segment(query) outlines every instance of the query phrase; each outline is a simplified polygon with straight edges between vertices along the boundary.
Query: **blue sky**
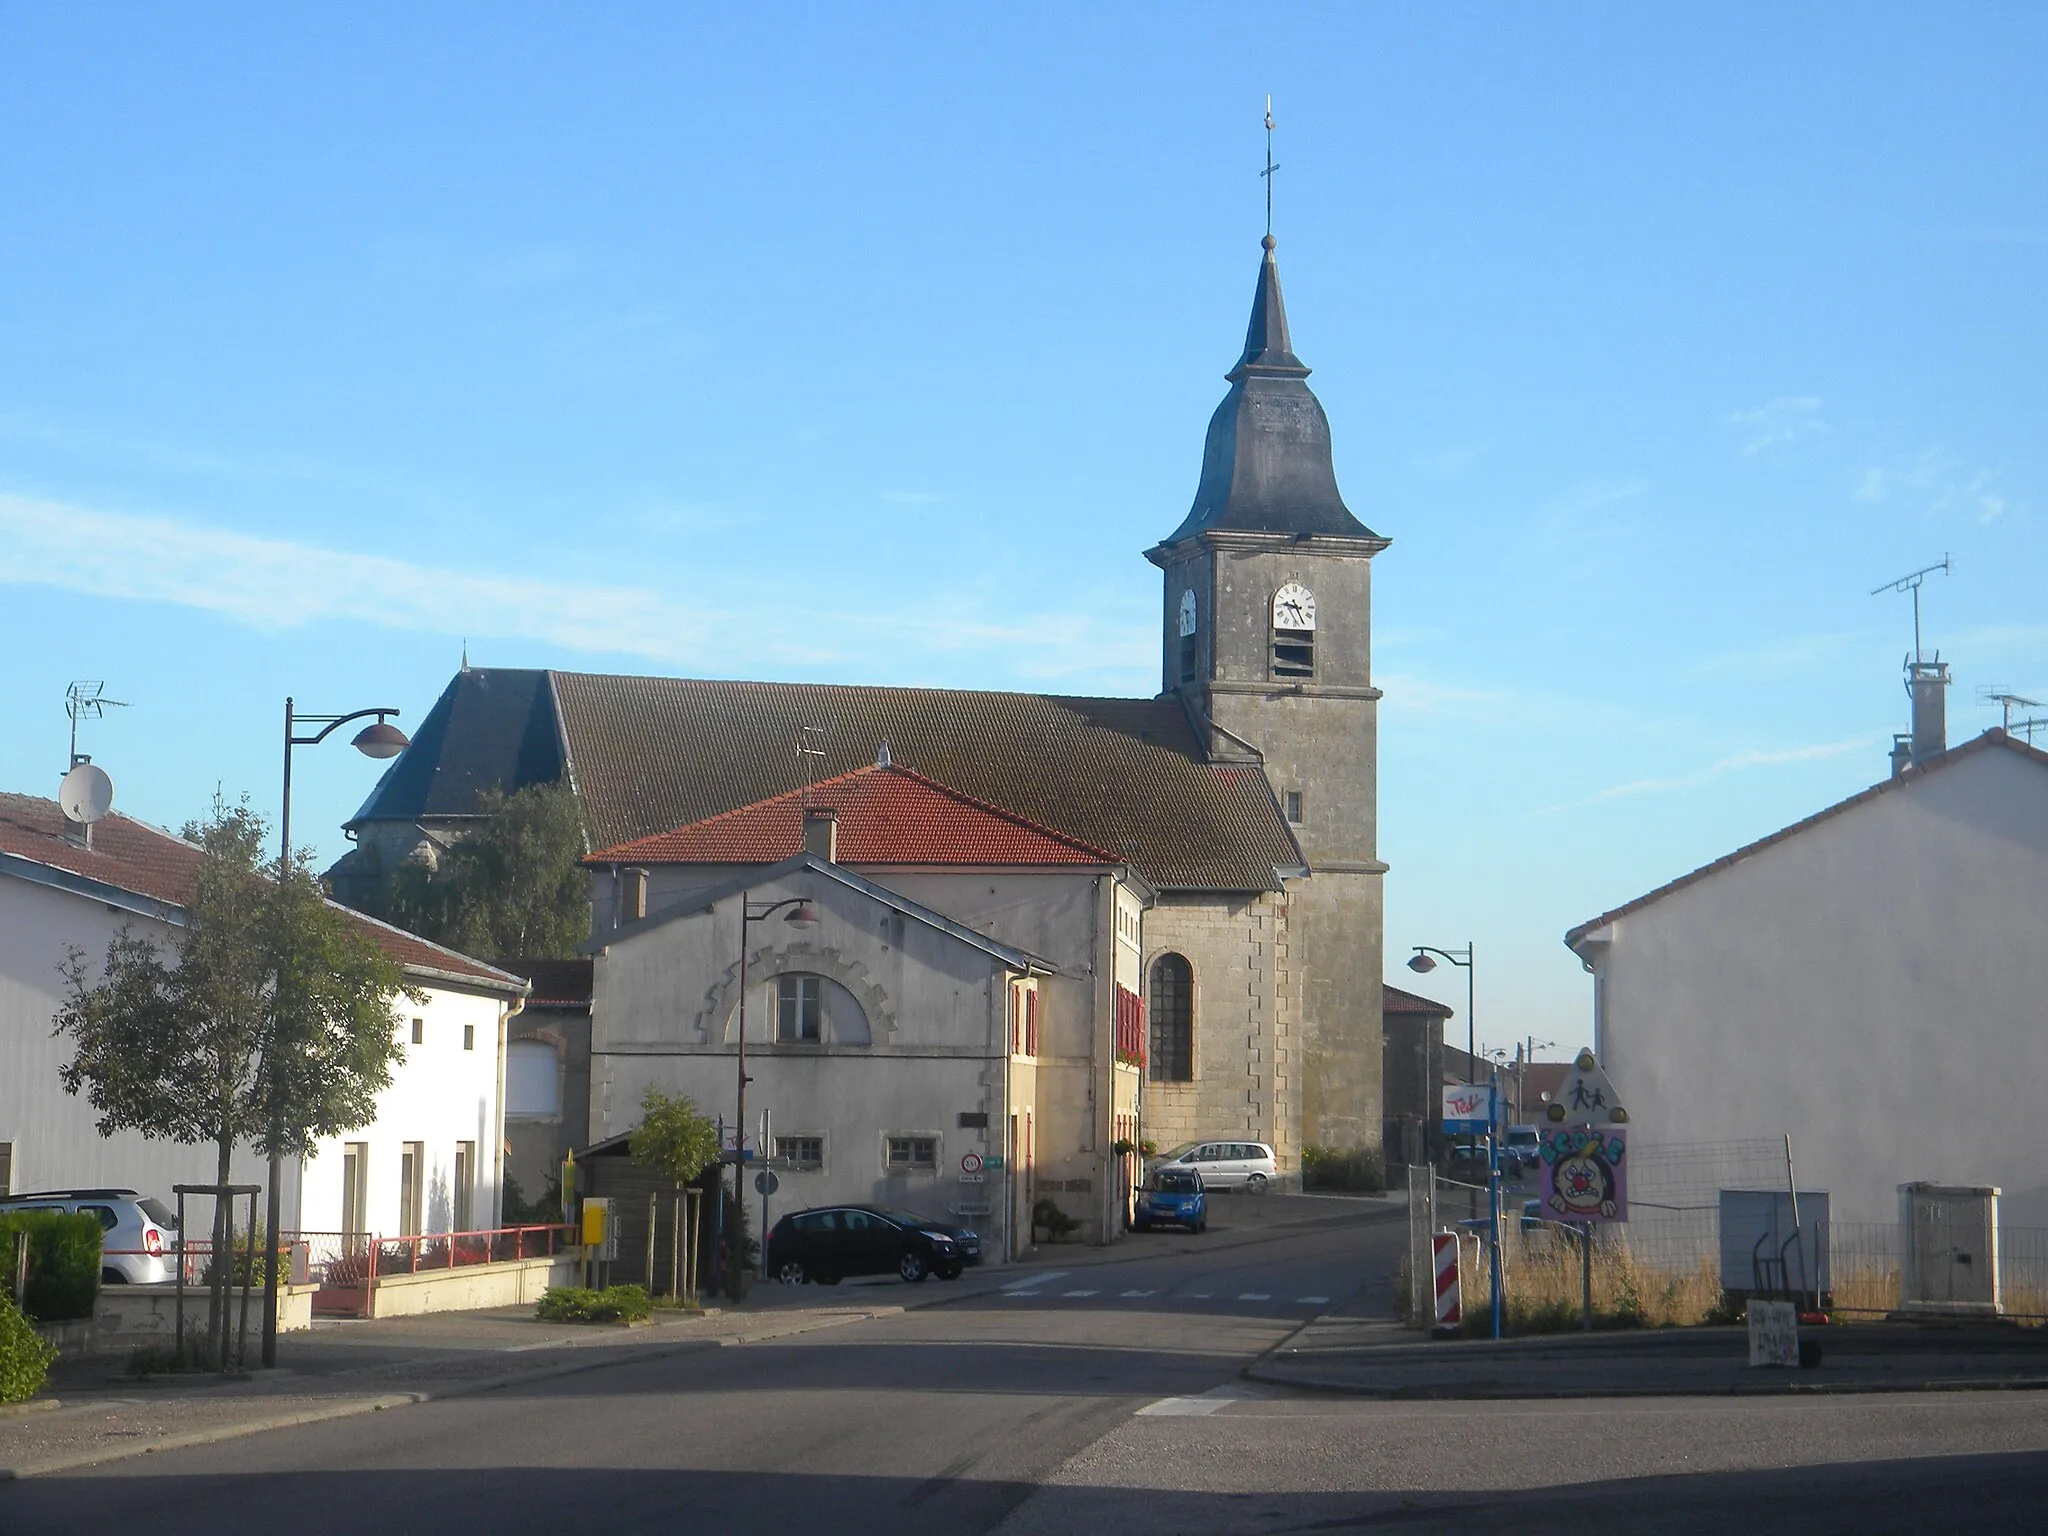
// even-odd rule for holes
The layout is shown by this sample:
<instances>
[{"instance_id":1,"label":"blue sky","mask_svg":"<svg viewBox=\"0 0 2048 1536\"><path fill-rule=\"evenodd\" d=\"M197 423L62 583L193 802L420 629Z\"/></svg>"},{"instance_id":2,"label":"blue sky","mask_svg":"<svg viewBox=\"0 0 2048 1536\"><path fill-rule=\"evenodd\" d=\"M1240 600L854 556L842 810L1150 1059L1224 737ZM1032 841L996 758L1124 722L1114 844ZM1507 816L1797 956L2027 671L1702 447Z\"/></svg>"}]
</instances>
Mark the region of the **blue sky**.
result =
<instances>
[{"instance_id":1,"label":"blue sky","mask_svg":"<svg viewBox=\"0 0 2048 1536\"><path fill-rule=\"evenodd\" d=\"M1330 416L1346 500L1394 544L1374 566L1389 946L1478 944L1481 1041L1584 1039L1589 997L1563 929L1876 780L1906 709L1898 680L1911 609L1870 587L1952 552L1927 591L1928 636L1955 665L1952 738L1997 722L1975 691L1995 683L2048 699L2044 564L2048 10L2016 5L1029 8L382 7L318 14L247 5L50 7L0 0L0 767L0 786L48 794L63 766L65 682L97 677L130 706L83 730L129 813L177 825L222 788L274 805L282 698L319 710L392 703L417 722L458 661L584 669L1142 694L1156 689L1158 574L1139 555L1186 513L1205 427L1241 338L1259 251L1263 93L1279 118L1277 236L1295 341ZM376 770L338 743L299 756L295 828L330 858ZM1461 978L1417 984L1463 1006Z\"/></svg>"}]
</instances>

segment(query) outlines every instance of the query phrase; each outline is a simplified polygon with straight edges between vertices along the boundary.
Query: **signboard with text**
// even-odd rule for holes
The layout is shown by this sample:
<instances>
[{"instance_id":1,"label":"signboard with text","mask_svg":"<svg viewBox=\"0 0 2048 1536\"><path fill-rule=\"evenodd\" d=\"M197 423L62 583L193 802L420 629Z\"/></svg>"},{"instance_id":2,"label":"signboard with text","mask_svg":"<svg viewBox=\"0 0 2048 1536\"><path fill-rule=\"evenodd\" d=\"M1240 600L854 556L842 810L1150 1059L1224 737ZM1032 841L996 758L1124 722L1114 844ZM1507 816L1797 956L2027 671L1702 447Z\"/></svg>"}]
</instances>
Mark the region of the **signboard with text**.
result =
<instances>
[{"instance_id":1,"label":"signboard with text","mask_svg":"<svg viewBox=\"0 0 2048 1536\"><path fill-rule=\"evenodd\" d=\"M1623 1221L1627 1219L1626 1130L1578 1126L1543 1128L1539 1148L1539 1195L1545 1219L1569 1223Z\"/></svg>"},{"instance_id":2,"label":"signboard with text","mask_svg":"<svg viewBox=\"0 0 2048 1536\"><path fill-rule=\"evenodd\" d=\"M1442 1090L1443 1128L1448 1133L1485 1134L1489 1128L1489 1086L1481 1084L1446 1085Z\"/></svg>"}]
</instances>

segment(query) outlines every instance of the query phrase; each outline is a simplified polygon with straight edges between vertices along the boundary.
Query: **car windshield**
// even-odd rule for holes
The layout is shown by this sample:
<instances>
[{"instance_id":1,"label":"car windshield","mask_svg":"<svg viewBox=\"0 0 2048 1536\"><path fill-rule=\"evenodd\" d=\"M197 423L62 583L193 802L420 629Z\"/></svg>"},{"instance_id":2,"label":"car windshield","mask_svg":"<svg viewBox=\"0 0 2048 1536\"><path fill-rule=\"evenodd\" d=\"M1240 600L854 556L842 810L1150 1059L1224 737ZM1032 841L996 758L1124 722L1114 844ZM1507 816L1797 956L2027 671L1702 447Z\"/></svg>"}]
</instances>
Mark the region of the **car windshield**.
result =
<instances>
[{"instance_id":1,"label":"car windshield","mask_svg":"<svg viewBox=\"0 0 2048 1536\"><path fill-rule=\"evenodd\" d=\"M175 1215L164 1203L154 1197L141 1197L136 1203L143 1213L158 1226L170 1230L177 1230L178 1224Z\"/></svg>"},{"instance_id":2,"label":"car windshield","mask_svg":"<svg viewBox=\"0 0 2048 1536\"><path fill-rule=\"evenodd\" d=\"M893 1208L873 1208L882 1216L892 1222L904 1227L919 1228L945 1225L932 1218Z\"/></svg>"},{"instance_id":3,"label":"car windshield","mask_svg":"<svg viewBox=\"0 0 2048 1536\"><path fill-rule=\"evenodd\" d=\"M1161 1169L1155 1176L1153 1187L1158 1191L1178 1193L1190 1193L1201 1189L1199 1179L1193 1170Z\"/></svg>"},{"instance_id":4,"label":"car windshield","mask_svg":"<svg viewBox=\"0 0 2048 1536\"><path fill-rule=\"evenodd\" d=\"M1534 1128L1522 1127L1509 1128L1507 1139L1508 1145L1520 1147L1524 1146L1533 1147L1539 1144L1538 1134Z\"/></svg>"},{"instance_id":5,"label":"car windshield","mask_svg":"<svg viewBox=\"0 0 2048 1536\"><path fill-rule=\"evenodd\" d=\"M1178 1158L1203 1144L1190 1142L1178 1145L1160 1154L1159 1159L1168 1161Z\"/></svg>"}]
</instances>

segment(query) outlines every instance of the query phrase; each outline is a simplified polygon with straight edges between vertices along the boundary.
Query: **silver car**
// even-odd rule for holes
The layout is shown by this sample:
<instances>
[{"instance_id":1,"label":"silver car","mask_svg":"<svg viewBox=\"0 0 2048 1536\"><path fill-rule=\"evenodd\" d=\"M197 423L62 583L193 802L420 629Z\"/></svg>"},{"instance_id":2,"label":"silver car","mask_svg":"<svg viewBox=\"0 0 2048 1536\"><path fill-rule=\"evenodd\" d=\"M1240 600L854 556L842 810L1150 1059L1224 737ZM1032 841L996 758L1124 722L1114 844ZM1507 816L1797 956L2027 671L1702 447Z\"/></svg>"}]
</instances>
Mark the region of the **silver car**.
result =
<instances>
[{"instance_id":1,"label":"silver car","mask_svg":"<svg viewBox=\"0 0 2048 1536\"><path fill-rule=\"evenodd\" d=\"M102 1188L21 1194L0 1198L0 1213L45 1210L97 1216L102 1228L102 1284L151 1284L173 1282L178 1249L176 1216L161 1201L129 1189Z\"/></svg>"},{"instance_id":2,"label":"silver car","mask_svg":"<svg viewBox=\"0 0 2048 1536\"><path fill-rule=\"evenodd\" d=\"M1151 1171L1170 1166L1190 1166L1199 1172L1204 1187L1208 1189L1241 1189L1251 1193L1263 1193L1277 1176L1277 1163L1272 1147L1262 1143L1224 1140L1185 1143L1155 1158L1149 1166Z\"/></svg>"}]
</instances>

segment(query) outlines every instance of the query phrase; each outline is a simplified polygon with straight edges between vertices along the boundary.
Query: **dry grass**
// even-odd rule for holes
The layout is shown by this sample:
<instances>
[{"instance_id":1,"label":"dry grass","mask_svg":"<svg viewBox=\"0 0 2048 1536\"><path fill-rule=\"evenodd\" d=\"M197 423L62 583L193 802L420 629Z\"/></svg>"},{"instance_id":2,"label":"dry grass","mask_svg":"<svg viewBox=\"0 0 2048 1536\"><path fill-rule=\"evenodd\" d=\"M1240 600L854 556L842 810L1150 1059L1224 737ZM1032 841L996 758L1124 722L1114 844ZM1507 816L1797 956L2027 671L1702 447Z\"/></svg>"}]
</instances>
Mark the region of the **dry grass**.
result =
<instances>
[{"instance_id":1,"label":"dry grass","mask_svg":"<svg viewBox=\"0 0 2048 1536\"><path fill-rule=\"evenodd\" d=\"M1855 1263L1835 1262L1830 1273L1832 1307L1837 1312L1864 1315L1888 1315L1898 1309L1900 1296L1900 1270L1898 1265L1880 1260L1865 1260Z\"/></svg>"},{"instance_id":2,"label":"dry grass","mask_svg":"<svg viewBox=\"0 0 2048 1536\"><path fill-rule=\"evenodd\" d=\"M1720 1304L1721 1288L1713 1264L1704 1258L1691 1269L1663 1269L1638 1262L1621 1231L1610 1227L1594 1241L1592 1295L1596 1326L1689 1326L1704 1323ZM1584 1278L1577 1240L1551 1227L1530 1234L1511 1229L1503 1248L1509 1332L1545 1332L1577 1327L1581 1318ZM1461 1285L1469 1327L1486 1320L1490 1282L1484 1248L1467 1243L1461 1250Z\"/></svg>"}]
</instances>

